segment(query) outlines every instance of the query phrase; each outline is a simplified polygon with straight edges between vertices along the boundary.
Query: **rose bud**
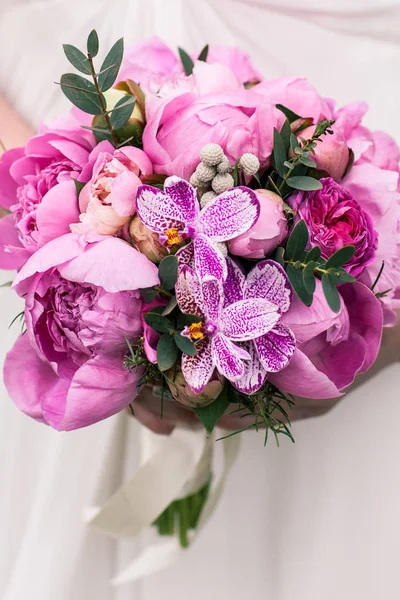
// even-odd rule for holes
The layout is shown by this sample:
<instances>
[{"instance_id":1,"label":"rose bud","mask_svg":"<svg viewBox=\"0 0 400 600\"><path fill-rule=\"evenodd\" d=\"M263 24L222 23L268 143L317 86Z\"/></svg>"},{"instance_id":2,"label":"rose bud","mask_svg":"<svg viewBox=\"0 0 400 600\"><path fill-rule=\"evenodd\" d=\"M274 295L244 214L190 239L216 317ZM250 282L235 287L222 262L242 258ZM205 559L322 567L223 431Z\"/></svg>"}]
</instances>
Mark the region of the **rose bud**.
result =
<instances>
[{"instance_id":1,"label":"rose bud","mask_svg":"<svg viewBox=\"0 0 400 600\"><path fill-rule=\"evenodd\" d=\"M211 379L203 391L199 395L192 392L189 386L184 378L180 367L177 365L166 372L166 380L170 391L175 400L184 405L193 408L203 407L208 405L218 398L224 386L224 379L215 369Z\"/></svg>"},{"instance_id":2,"label":"rose bud","mask_svg":"<svg viewBox=\"0 0 400 600\"><path fill-rule=\"evenodd\" d=\"M274 192L262 189L254 190L260 202L260 214L258 220L250 230L228 242L229 251L236 256L241 256L250 259L261 259L268 255L286 238L288 231L288 226L284 211L282 198Z\"/></svg>"},{"instance_id":3,"label":"rose bud","mask_svg":"<svg viewBox=\"0 0 400 600\"><path fill-rule=\"evenodd\" d=\"M318 169L324 171L336 181L340 181L344 175L349 161L349 149L345 140L341 132L333 128L334 134L327 133L320 138L314 150L315 154L310 153L310 157L316 164ZM297 136L307 140L312 138L316 126L311 126L300 132Z\"/></svg>"},{"instance_id":4,"label":"rose bud","mask_svg":"<svg viewBox=\"0 0 400 600\"><path fill-rule=\"evenodd\" d=\"M168 254L168 250L160 243L158 234L152 232L149 228L145 226L137 215L135 215L130 224L129 231L131 237L132 245L154 263L158 264Z\"/></svg>"}]
</instances>

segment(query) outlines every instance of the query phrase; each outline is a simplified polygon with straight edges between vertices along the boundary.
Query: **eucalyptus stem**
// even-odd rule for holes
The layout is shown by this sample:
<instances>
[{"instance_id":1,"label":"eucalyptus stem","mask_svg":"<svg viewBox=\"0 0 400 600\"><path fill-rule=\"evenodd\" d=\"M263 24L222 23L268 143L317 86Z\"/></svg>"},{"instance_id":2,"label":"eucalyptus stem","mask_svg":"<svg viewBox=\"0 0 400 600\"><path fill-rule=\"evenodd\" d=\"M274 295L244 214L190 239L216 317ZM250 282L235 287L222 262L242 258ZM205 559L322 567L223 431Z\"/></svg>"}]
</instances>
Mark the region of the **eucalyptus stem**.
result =
<instances>
[{"instance_id":1,"label":"eucalyptus stem","mask_svg":"<svg viewBox=\"0 0 400 600\"><path fill-rule=\"evenodd\" d=\"M287 264L292 264L290 265L294 266L297 264L303 269L307 268L307 264L302 262L290 260L285 260L284 262ZM327 274L330 272L329 271L320 267L315 267L313 272L317 272L323 274Z\"/></svg>"},{"instance_id":2,"label":"eucalyptus stem","mask_svg":"<svg viewBox=\"0 0 400 600\"><path fill-rule=\"evenodd\" d=\"M88 54L88 60L90 67L91 73L96 90L102 110L101 116L105 119L106 123L111 135L114 146L118 145L119 141L115 132L112 125L110 117L103 99L103 96L98 83L98 76L96 72L94 67L93 58Z\"/></svg>"},{"instance_id":3,"label":"eucalyptus stem","mask_svg":"<svg viewBox=\"0 0 400 600\"><path fill-rule=\"evenodd\" d=\"M160 294L162 294L170 298L172 298L174 295L161 287L162 286L154 286L154 288L153 289Z\"/></svg>"},{"instance_id":4,"label":"eucalyptus stem","mask_svg":"<svg viewBox=\"0 0 400 600\"><path fill-rule=\"evenodd\" d=\"M189 545L188 535L188 531L190 526L189 512L189 508L186 497L179 501L179 535L180 543L182 548L187 548Z\"/></svg>"}]
</instances>

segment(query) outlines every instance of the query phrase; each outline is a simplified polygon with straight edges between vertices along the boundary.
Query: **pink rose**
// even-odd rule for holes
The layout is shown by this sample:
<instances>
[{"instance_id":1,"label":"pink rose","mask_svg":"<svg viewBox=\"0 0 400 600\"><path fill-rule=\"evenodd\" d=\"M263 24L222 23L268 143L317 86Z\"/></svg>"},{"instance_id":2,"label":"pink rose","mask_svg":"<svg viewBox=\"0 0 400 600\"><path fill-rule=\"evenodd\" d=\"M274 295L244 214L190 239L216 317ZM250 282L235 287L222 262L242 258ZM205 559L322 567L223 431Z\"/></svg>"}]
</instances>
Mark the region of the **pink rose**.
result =
<instances>
[{"instance_id":1,"label":"pink rose","mask_svg":"<svg viewBox=\"0 0 400 600\"><path fill-rule=\"evenodd\" d=\"M146 175L152 173L152 166L150 160L142 150L129 146L116 150L109 142L103 141L94 149L89 158L89 163L82 174L83 181L90 175L90 180L82 190L79 196L79 205L81 212L79 219L80 223L71 225L71 231L85 233L92 231L105 235L115 235L130 219L135 212L137 187L141 184L140 175Z\"/></svg>"},{"instance_id":2,"label":"pink rose","mask_svg":"<svg viewBox=\"0 0 400 600\"><path fill-rule=\"evenodd\" d=\"M129 245L117 238L94 236L90 242L77 234L68 234L50 242L35 253L23 267L14 283L19 293L25 295L26 301L25 315L27 334L19 339L6 358L4 378L10 396L23 412L59 430L68 430L90 425L119 411L135 398L138 373L130 374L123 364L126 351L125 336L133 342L142 332L140 317L141 301L139 288L152 286L158 283L157 268Z\"/></svg>"},{"instance_id":3,"label":"pink rose","mask_svg":"<svg viewBox=\"0 0 400 600\"><path fill-rule=\"evenodd\" d=\"M278 373L270 376L269 380L284 392L306 398L322 399L338 397L354 381L355 376L368 370L375 361L380 347L383 323L383 317L380 303L373 293L362 283L347 284L339 288L342 299L341 311L337 314L331 311L325 300L321 283L317 281L317 286L312 306L307 308L295 295L288 312L282 317L282 322L292 330L297 340L297 347L294 355L288 366Z\"/></svg>"},{"instance_id":4,"label":"pink rose","mask_svg":"<svg viewBox=\"0 0 400 600\"><path fill-rule=\"evenodd\" d=\"M283 208L282 198L273 192L262 189L254 190L260 202L260 215L255 225L247 232L228 242L229 251L236 256L241 256L250 259L261 259L271 254L276 247L286 238L288 231L287 221Z\"/></svg>"},{"instance_id":5,"label":"pink rose","mask_svg":"<svg viewBox=\"0 0 400 600\"><path fill-rule=\"evenodd\" d=\"M25 148L14 149L4 153L0 160L0 206L10 210L12 214L0 220L0 268L13 269L21 267L32 253L49 241L69 231L69 225L78 219L79 215L75 185L72 180L80 177L94 144L92 134L87 134L82 129L60 130L56 129L46 131L30 139Z\"/></svg>"},{"instance_id":6,"label":"pink rose","mask_svg":"<svg viewBox=\"0 0 400 600\"><path fill-rule=\"evenodd\" d=\"M331 177L336 181L341 181L349 162L349 149L345 139L340 131L334 125L332 128L333 134L326 134L321 137L314 150L315 154L311 154L310 157L316 164L318 169L325 171ZM303 130L299 133L299 137L303 137L305 140L312 138L315 130L315 126L311 126Z\"/></svg>"}]
</instances>

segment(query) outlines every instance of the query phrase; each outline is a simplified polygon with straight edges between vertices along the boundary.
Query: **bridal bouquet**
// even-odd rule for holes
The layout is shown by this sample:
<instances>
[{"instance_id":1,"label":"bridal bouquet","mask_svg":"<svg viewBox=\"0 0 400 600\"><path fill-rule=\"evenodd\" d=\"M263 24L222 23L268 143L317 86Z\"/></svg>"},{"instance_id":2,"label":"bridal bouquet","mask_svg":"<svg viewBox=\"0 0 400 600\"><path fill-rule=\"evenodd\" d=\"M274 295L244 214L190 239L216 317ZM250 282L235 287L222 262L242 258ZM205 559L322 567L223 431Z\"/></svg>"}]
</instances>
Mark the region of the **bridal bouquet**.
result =
<instances>
[{"instance_id":1,"label":"bridal bouquet","mask_svg":"<svg viewBox=\"0 0 400 600\"><path fill-rule=\"evenodd\" d=\"M290 436L290 412L295 396L323 399L341 396L357 375L369 369L378 355L383 326L393 326L400 303L400 253L399 148L388 134L369 130L361 121L368 107L362 101L337 108L333 100L322 97L300 76L265 81L244 53L235 48L205 47L200 54L175 53L155 37L124 52L122 39L116 42L101 64L96 58L100 47L95 30L89 36L85 52L65 44L66 57L79 73L63 74L58 85L74 106L69 114L45 127L23 147L6 151L0 161L0 204L8 214L0 220L0 267L19 271L11 286L24 299L23 332L5 360L4 379L11 398L24 413L60 431L91 425L130 406L135 412L135 398L143 386L152 386L159 399L162 418L164 401L180 403L194 410L210 435L223 413L254 417L248 428L264 427L267 434ZM206 482L186 523L186 530L195 526L210 484ZM157 520L161 533L172 532L173 528L161 514Z\"/></svg>"}]
</instances>

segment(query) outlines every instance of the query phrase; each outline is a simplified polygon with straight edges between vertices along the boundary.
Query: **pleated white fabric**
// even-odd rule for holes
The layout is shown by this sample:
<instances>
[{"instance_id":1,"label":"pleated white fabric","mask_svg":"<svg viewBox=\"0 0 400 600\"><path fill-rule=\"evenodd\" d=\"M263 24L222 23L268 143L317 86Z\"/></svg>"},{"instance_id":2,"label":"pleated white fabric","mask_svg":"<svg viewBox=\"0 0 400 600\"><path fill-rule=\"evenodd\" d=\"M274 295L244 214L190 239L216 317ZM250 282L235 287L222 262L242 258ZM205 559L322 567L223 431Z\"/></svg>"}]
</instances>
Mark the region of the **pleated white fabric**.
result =
<instances>
[{"instance_id":1,"label":"pleated white fabric","mask_svg":"<svg viewBox=\"0 0 400 600\"><path fill-rule=\"evenodd\" d=\"M284 600L348 600L396 597L400 523L398 504L400 491L398 423L400 419L400 371L395 365L346 399L335 411L320 419L294 425L296 444L263 449L261 436L245 435L242 453L230 479L222 503L195 547L173 568L139 583L113 589L108 581L135 556L144 540L120 543L87 531L83 524L83 507L102 503L136 469L138 462L138 427L134 421L121 415L88 429L59 435L19 414L1 386L0 423L0 597L4 600L149 600L164 598L173 600L213 598ZM42 118L59 114L68 106L54 82L67 67L60 43L81 44L90 29L96 27L105 48L123 34L129 43L151 34L160 35L166 42L190 49L202 47L206 42L236 44L252 53L255 63L269 77L290 74L306 74L322 93L344 103L363 98L370 104L369 125L391 131L400 140L398 105L400 90L400 0L162 0L41 0L0 0L0 87L26 119L36 126ZM11 291L0 289L1 362L19 331L16 325L8 332L7 325L20 309Z\"/></svg>"}]
</instances>

